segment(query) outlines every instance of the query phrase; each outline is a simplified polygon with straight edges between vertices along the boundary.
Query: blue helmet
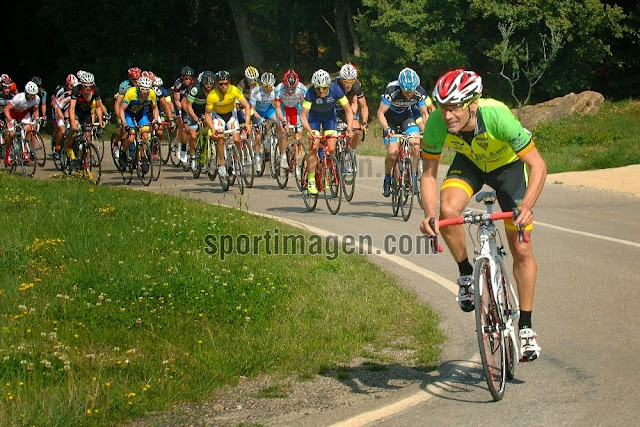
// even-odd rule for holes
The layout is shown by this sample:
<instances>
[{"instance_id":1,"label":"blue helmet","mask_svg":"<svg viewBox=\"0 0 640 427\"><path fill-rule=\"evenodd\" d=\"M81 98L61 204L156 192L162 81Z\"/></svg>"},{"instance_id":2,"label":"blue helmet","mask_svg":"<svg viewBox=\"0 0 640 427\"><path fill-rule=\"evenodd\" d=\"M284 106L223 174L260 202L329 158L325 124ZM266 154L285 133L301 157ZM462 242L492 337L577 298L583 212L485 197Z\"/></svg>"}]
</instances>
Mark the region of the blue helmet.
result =
<instances>
[{"instance_id":1,"label":"blue helmet","mask_svg":"<svg viewBox=\"0 0 640 427\"><path fill-rule=\"evenodd\" d=\"M398 77L398 82L401 89L407 91L413 91L418 87L420 83L420 79L416 72L410 68L404 68L400 73Z\"/></svg>"}]
</instances>

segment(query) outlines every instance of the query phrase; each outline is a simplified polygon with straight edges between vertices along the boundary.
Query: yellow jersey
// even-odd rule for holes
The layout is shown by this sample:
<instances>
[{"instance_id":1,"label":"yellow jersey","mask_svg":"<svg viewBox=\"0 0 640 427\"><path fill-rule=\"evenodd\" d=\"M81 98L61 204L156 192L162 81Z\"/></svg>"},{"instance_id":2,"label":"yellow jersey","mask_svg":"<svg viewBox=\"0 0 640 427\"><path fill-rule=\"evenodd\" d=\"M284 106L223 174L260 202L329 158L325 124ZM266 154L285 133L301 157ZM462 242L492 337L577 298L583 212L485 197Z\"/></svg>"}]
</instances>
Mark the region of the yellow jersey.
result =
<instances>
[{"instance_id":1,"label":"yellow jersey","mask_svg":"<svg viewBox=\"0 0 640 427\"><path fill-rule=\"evenodd\" d=\"M235 109L235 101L245 99L242 91L233 85L229 85L226 93L221 93L217 87L216 87L210 91L206 99L206 107L207 111L212 111L219 114L225 114L229 113Z\"/></svg>"}]
</instances>

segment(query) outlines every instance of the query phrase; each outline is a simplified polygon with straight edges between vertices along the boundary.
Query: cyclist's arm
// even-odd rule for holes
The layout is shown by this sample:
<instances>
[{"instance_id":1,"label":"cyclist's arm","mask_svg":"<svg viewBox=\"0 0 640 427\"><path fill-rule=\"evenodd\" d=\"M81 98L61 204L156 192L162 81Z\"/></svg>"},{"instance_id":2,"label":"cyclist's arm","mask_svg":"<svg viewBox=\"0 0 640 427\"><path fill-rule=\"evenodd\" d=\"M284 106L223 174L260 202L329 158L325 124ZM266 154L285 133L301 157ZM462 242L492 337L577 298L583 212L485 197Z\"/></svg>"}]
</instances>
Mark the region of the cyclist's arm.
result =
<instances>
[{"instance_id":1,"label":"cyclist's arm","mask_svg":"<svg viewBox=\"0 0 640 427\"><path fill-rule=\"evenodd\" d=\"M164 111L167 119L170 120L174 117L173 116L171 109L171 104L163 97L162 97L158 100Z\"/></svg>"},{"instance_id":2,"label":"cyclist's arm","mask_svg":"<svg viewBox=\"0 0 640 427\"><path fill-rule=\"evenodd\" d=\"M76 100L72 98L69 103L69 110L68 108L71 129L75 131L77 127L78 123L75 116Z\"/></svg>"},{"instance_id":3,"label":"cyclist's arm","mask_svg":"<svg viewBox=\"0 0 640 427\"><path fill-rule=\"evenodd\" d=\"M243 98L238 98L239 102L243 106L245 114L245 124L248 128L251 124L251 108L245 97L241 97Z\"/></svg>"},{"instance_id":4,"label":"cyclist's arm","mask_svg":"<svg viewBox=\"0 0 640 427\"><path fill-rule=\"evenodd\" d=\"M276 112L276 116L279 122L282 123L285 121L284 116L282 113L281 103L278 99L274 100L274 107Z\"/></svg>"},{"instance_id":5,"label":"cyclist's arm","mask_svg":"<svg viewBox=\"0 0 640 427\"><path fill-rule=\"evenodd\" d=\"M350 133L352 130L354 113L351 105L345 97L338 101L341 105L346 115L347 133Z\"/></svg>"},{"instance_id":6,"label":"cyclist's arm","mask_svg":"<svg viewBox=\"0 0 640 427\"><path fill-rule=\"evenodd\" d=\"M438 192L437 179L437 175L439 159L429 159L423 158L423 172L420 179L420 189L422 202L424 210L425 218L420 227L422 232L426 234L432 234L437 233L437 220L436 223L436 230L431 230L430 225L427 229L429 218L438 218L437 211Z\"/></svg>"},{"instance_id":7,"label":"cyclist's arm","mask_svg":"<svg viewBox=\"0 0 640 427\"><path fill-rule=\"evenodd\" d=\"M120 94L119 93L114 103L114 111L117 117L120 118L121 114L122 101L124 97L124 95Z\"/></svg>"},{"instance_id":8,"label":"cyclist's arm","mask_svg":"<svg viewBox=\"0 0 640 427\"><path fill-rule=\"evenodd\" d=\"M151 106L153 112L153 116L154 120L156 123L159 122L159 111L158 107L157 102L153 102L152 101Z\"/></svg>"},{"instance_id":9,"label":"cyclist's arm","mask_svg":"<svg viewBox=\"0 0 640 427\"><path fill-rule=\"evenodd\" d=\"M547 171L546 164L535 146L519 159L529 166L529 182L524 196L522 201L518 207L520 211L518 218L514 221L514 225L521 225L525 227L529 225L533 220L532 210L540 195L546 179Z\"/></svg>"},{"instance_id":10,"label":"cyclist's arm","mask_svg":"<svg viewBox=\"0 0 640 427\"><path fill-rule=\"evenodd\" d=\"M204 116L205 122L208 128L213 130L214 129L213 122L213 111L212 109L208 104L205 108L205 114Z\"/></svg>"},{"instance_id":11,"label":"cyclist's arm","mask_svg":"<svg viewBox=\"0 0 640 427\"><path fill-rule=\"evenodd\" d=\"M104 123L102 111L105 115L107 111L101 99L97 99L96 102L96 107L95 111L98 119L98 124L99 122L102 127Z\"/></svg>"},{"instance_id":12,"label":"cyclist's arm","mask_svg":"<svg viewBox=\"0 0 640 427\"><path fill-rule=\"evenodd\" d=\"M187 96L187 99L185 103L185 110L189 115L195 123L197 123L199 118L197 116L194 111L192 107L193 103Z\"/></svg>"},{"instance_id":13,"label":"cyclist's arm","mask_svg":"<svg viewBox=\"0 0 640 427\"><path fill-rule=\"evenodd\" d=\"M360 109L361 115L360 113L361 119L361 124L365 124L368 123L369 115L369 111L365 96L361 96L363 97L357 98L357 102Z\"/></svg>"},{"instance_id":14,"label":"cyclist's arm","mask_svg":"<svg viewBox=\"0 0 640 427\"><path fill-rule=\"evenodd\" d=\"M308 120L308 115L310 110L311 109L303 105L301 110L300 119L304 129L306 130L309 136L313 136L313 131L310 126Z\"/></svg>"},{"instance_id":15,"label":"cyclist's arm","mask_svg":"<svg viewBox=\"0 0 640 427\"><path fill-rule=\"evenodd\" d=\"M389 109L389 106L381 102L377 111L377 117L381 125L383 130L389 127L385 114Z\"/></svg>"}]
</instances>

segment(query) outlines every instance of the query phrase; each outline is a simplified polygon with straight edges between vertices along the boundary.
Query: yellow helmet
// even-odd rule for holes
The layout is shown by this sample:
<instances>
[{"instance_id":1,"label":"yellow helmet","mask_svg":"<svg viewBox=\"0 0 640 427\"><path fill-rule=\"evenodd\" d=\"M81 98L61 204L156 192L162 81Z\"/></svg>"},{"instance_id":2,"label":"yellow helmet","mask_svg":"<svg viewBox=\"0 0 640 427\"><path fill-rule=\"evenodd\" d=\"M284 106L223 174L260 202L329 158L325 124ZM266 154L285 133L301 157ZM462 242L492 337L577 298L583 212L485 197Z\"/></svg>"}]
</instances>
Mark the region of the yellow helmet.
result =
<instances>
[{"instance_id":1,"label":"yellow helmet","mask_svg":"<svg viewBox=\"0 0 640 427\"><path fill-rule=\"evenodd\" d=\"M258 70L254 67L252 66L248 66L245 70L244 74L247 79L251 81L257 81L259 78L259 74Z\"/></svg>"}]
</instances>

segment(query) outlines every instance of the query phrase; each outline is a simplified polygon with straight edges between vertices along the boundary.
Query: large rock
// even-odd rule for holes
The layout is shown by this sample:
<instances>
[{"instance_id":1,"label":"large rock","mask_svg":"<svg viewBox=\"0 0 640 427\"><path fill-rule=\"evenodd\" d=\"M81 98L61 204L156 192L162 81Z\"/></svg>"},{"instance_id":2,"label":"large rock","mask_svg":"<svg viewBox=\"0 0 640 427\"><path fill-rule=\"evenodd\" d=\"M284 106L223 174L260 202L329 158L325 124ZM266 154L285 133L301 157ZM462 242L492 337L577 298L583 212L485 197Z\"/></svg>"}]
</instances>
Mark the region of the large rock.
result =
<instances>
[{"instance_id":1,"label":"large rock","mask_svg":"<svg viewBox=\"0 0 640 427\"><path fill-rule=\"evenodd\" d=\"M561 119L574 113L583 114L593 114L599 111L604 101L604 97L600 93L592 91L585 91L578 94L572 93L565 96L556 98L536 105L525 106L519 109L512 110L515 116L519 118L524 127L531 129L541 121L545 121Z\"/></svg>"}]
</instances>

